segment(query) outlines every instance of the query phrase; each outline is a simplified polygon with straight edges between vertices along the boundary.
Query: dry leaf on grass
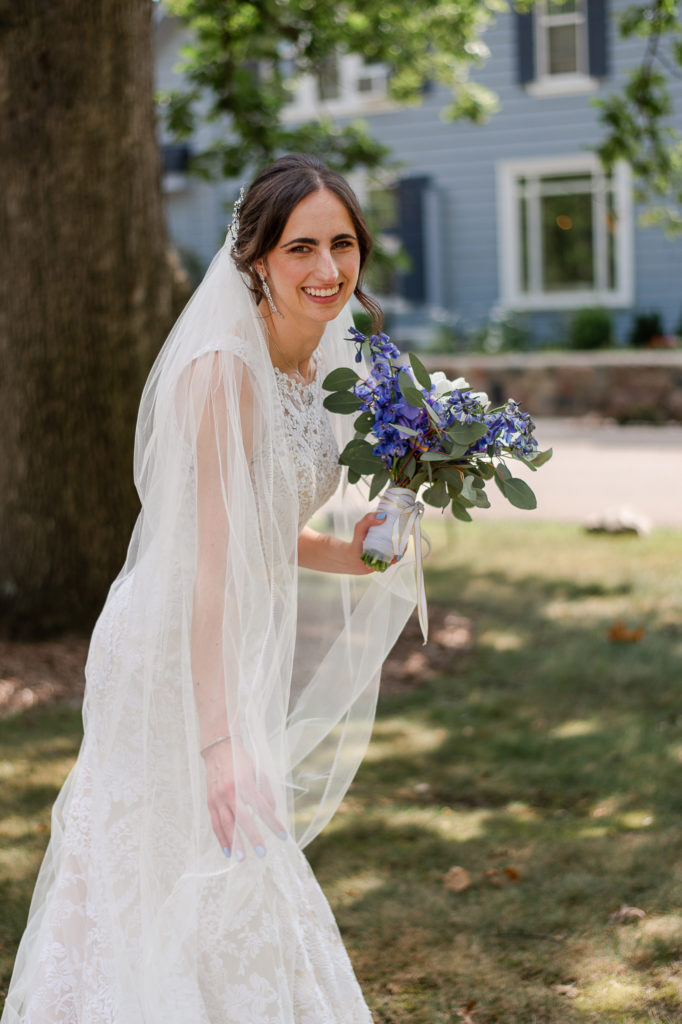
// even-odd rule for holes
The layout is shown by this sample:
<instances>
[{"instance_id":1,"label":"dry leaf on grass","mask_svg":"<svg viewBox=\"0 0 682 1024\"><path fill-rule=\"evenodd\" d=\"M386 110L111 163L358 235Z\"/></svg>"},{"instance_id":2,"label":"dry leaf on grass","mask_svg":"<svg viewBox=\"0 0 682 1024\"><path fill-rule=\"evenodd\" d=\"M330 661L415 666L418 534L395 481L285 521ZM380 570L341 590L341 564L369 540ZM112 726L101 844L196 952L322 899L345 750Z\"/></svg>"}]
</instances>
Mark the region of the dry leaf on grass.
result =
<instances>
[{"instance_id":1,"label":"dry leaf on grass","mask_svg":"<svg viewBox=\"0 0 682 1024\"><path fill-rule=\"evenodd\" d=\"M445 888L453 892L460 892L471 886L471 875L466 869L460 866L452 866L444 876L443 881Z\"/></svg>"},{"instance_id":2,"label":"dry leaf on grass","mask_svg":"<svg viewBox=\"0 0 682 1024\"><path fill-rule=\"evenodd\" d=\"M502 887L508 882L516 884L521 881L522 875L521 870L511 865L507 865L501 868L491 868L486 870L485 876L490 885L497 887Z\"/></svg>"},{"instance_id":3,"label":"dry leaf on grass","mask_svg":"<svg viewBox=\"0 0 682 1024\"><path fill-rule=\"evenodd\" d=\"M644 627L628 628L621 620L617 620L607 631L607 636L610 641L614 643L632 643L639 642L643 637L645 632Z\"/></svg>"},{"instance_id":4,"label":"dry leaf on grass","mask_svg":"<svg viewBox=\"0 0 682 1024\"><path fill-rule=\"evenodd\" d=\"M570 999L578 997L579 992L578 987L573 983L568 983L566 984L556 984L552 985L552 989L559 995L563 995Z\"/></svg>"},{"instance_id":5,"label":"dry leaf on grass","mask_svg":"<svg viewBox=\"0 0 682 1024\"><path fill-rule=\"evenodd\" d=\"M454 1012L462 1024L475 1024L473 1015L475 1012L474 1008L476 1005L476 1000L471 1000L463 1007L457 1008Z\"/></svg>"},{"instance_id":6,"label":"dry leaf on grass","mask_svg":"<svg viewBox=\"0 0 682 1024\"><path fill-rule=\"evenodd\" d=\"M622 905L619 910L612 912L609 918L613 923L625 923L630 921L642 919L646 916L646 912L640 908L624 905Z\"/></svg>"}]
</instances>

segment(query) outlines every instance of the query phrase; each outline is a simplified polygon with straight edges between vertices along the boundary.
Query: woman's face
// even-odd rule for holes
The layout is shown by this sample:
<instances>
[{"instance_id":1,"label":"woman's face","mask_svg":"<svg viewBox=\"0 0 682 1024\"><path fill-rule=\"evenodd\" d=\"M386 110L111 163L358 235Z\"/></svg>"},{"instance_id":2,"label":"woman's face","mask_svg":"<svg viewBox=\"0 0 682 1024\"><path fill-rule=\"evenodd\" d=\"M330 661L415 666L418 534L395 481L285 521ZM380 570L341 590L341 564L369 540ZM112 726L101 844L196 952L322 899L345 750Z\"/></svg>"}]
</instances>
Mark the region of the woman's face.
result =
<instances>
[{"instance_id":1,"label":"woman's face","mask_svg":"<svg viewBox=\"0 0 682 1024\"><path fill-rule=\"evenodd\" d=\"M360 253L358 241L350 214L341 200L328 190L323 189L307 195L293 210L278 242L263 262L263 269L276 306L286 319L298 320L305 319L324 324L336 316L354 292L360 268Z\"/></svg>"}]
</instances>

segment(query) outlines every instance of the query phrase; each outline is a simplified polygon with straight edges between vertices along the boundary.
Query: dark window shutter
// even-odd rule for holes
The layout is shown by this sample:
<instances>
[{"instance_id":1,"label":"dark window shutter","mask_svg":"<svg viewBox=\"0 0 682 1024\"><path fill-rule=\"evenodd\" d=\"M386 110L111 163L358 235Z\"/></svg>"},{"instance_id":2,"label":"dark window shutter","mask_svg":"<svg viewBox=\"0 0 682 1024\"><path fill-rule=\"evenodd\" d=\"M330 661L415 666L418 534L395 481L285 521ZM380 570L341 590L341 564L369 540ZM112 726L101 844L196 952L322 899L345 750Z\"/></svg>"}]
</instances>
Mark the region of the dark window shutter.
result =
<instances>
[{"instance_id":1,"label":"dark window shutter","mask_svg":"<svg viewBox=\"0 0 682 1024\"><path fill-rule=\"evenodd\" d=\"M418 176L400 180L397 186L397 198L399 233L402 245L410 261L410 269L399 274L399 294L409 302L422 303L426 302L425 257L425 238L423 210L424 206L424 193L430 182L428 176Z\"/></svg>"},{"instance_id":2,"label":"dark window shutter","mask_svg":"<svg viewBox=\"0 0 682 1024\"><path fill-rule=\"evenodd\" d=\"M594 78L605 78L609 72L608 64L607 17L607 0L587 0L587 21L589 72Z\"/></svg>"},{"instance_id":3,"label":"dark window shutter","mask_svg":"<svg viewBox=\"0 0 682 1024\"><path fill-rule=\"evenodd\" d=\"M515 12L516 26L517 61L517 75L519 84L524 85L534 80L536 76L535 61L535 28L533 12L525 13Z\"/></svg>"},{"instance_id":4,"label":"dark window shutter","mask_svg":"<svg viewBox=\"0 0 682 1024\"><path fill-rule=\"evenodd\" d=\"M183 174L187 170L190 158L190 147L186 144L163 144L161 148L162 160L162 169L164 174Z\"/></svg>"}]
</instances>

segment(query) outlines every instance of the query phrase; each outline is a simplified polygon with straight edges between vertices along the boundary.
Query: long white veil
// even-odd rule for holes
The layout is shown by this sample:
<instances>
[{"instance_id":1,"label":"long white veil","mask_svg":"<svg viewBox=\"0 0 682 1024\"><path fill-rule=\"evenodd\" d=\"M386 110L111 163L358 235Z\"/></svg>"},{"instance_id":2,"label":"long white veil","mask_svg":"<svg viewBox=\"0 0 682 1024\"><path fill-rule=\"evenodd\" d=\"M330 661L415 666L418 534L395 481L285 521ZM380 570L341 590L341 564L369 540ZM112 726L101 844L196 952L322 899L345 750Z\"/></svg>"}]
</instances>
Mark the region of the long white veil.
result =
<instances>
[{"instance_id":1,"label":"long white veil","mask_svg":"<svg viewBox=\"0 0 682 1024\"><path fill-rule=\"evenodd\" d=\"M286 867L332 817L363 756L372 728L381 664L414 606L413 572L406 560L382 576L350 577L298 571L295 548L300 525L296 477L260 316L225 244L163 346L143 391L136 436L134 470L142 507L122 570L113 585L94 631L86 670L85 735L79 759L55 806L51 840L38 881L2 1024L108 1020L171 1024L233 1019L217 1000L259 987L252 979L266 975L283 1007L290 987L285 947L278 967L267 965L257 939L266 917L273 929L285 927L265 898L267 869L282 879L278 899L297 902L296 888ZM225 858L211 826L200 747L227 731L239 733L257 779L272 792L276 813L292 837L283 842L265 829L267 854L261 861L245 841L243 862ZM321 514L321 528L349 538L353 523L369 509L362 492L343 483ZM317 372L352 363L348 308L324 331ZM340 449L352 435L352 417L330 416ZM80 998L89 1006L104 998L115 1004L87 1017L67 1001ZM63 1016L54 1016L59 985L46 972L65 971ZM248 964L235 955L238 934L253 935ZM253 811L245 802L236 816L240 835ZM248 1010L234 1020L262 1019Z\"/></svg>"}]
</instances>

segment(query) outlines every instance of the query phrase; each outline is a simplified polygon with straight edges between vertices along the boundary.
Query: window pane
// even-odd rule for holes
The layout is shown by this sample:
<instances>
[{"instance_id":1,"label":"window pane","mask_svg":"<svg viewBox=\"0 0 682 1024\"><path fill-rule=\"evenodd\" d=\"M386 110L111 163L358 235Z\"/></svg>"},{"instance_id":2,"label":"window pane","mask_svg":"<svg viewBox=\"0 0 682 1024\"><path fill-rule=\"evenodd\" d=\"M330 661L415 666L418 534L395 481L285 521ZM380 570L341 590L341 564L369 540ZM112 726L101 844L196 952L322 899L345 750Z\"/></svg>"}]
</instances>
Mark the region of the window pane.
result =
<instances>
[{"instance_id":1,"label":"window pane","mask_svg":"<svg viewBox=\"0 0 682 1024\"><path fill-rule=\"evenodd\" d=\"M547 15L563 15L577 12L578 8L577 0L564 0L564 2L557 2L557 0L548 0L545 7Z\"/></svg>"},{"instance_id":2,"label":"window pane","mask_svg":"<svg viewBox=\"0 0 682 1024\"><path fill-rule=\"evenodd\" d=\"M547 41L548 53L547 70L550 75L573 73L579 70L578 66L577 25L560 25L547 27Z\"/></svg>"},{"instance_id":3,"label":"window pane","mask_svg":"<svg viewBox=\"0 0 682 1024\"><path fill-rule=\"evenodd\" d=\"M334 55L324 61L320 66L317 73L318 85L318 94L320 100L331 100L339 98L340 92L340 84L339 65L336 56Z\"/></svg>"},{"instance_id":4,"label":"window pane","mask_svg":"<svg viewBox=\"0 0 682 1024\"><path fill-rule=\"evenodd\" d=\"M527 214L527 201L523 196L519 201L519 222L521 246L521 290L526 294L529 290L529 256Z\"/></svg>"},{"instance_id":5,"label":"window pane","mask_svg":"<svg viewBox=\"0 0 682 1024\"><path fill-rule=\"evenodd\" d=\"M594 264L592 218L592 194L574 194L565 196L546 196L541 199L541 218L544 292L594 288Z\"/></svg>"}]
</instances>

